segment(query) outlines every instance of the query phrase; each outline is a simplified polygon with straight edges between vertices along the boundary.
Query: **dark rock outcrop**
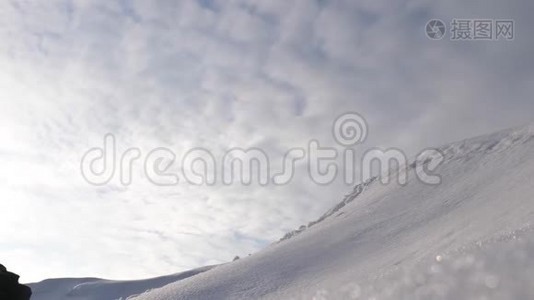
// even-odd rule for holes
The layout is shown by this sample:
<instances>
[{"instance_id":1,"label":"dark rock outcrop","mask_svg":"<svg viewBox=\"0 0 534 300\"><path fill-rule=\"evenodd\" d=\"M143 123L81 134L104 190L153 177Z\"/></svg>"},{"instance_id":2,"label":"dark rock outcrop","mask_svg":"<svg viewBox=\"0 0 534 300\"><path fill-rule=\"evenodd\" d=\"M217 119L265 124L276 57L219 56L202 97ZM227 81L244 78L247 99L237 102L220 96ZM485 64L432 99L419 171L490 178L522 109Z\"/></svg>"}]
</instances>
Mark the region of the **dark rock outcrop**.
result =
<instances>
[{"instance_id":1,"label":"dark rock outcrop","mask_svg":"<svg viewBox=\"0 0 534 300\"><path fill-rule=\"evenodd\" d=\"M29 300L32 294L31 289L27 286L23 285L18 282L19 278L19 275L8 271L4 266L0 264L0 300Z\"/></svg>"}]
</instances>

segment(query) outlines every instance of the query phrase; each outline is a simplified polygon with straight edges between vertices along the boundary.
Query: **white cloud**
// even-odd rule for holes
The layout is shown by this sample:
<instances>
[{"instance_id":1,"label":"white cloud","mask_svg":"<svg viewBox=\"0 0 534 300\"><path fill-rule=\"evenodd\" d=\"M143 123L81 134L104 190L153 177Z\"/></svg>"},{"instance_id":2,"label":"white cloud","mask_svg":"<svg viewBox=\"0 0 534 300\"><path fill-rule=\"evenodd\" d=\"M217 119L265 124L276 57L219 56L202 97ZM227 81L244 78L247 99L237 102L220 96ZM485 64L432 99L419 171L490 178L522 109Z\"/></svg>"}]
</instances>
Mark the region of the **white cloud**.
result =
<instances>
[{"instance_id":1,"label":"white cloud","mask_svg":"<svg viewBox=\"0 0 534 300\"><path fill-rule=\"evenodd\" d=\"M79 171L80 158L88 148L101 145L105 133L115 133L121 150L136 146L146 151L159 146L169 147L179 155L192 147L203 146L219 153L231 147L260 147L279 160L289 147L305 147L310 137L335 146L330 133L334 117L349 110L363 113L370 125L368 146L398 146L412 153L424 147L529 121L534 104L531 99L533 76L530 55L533 40L526 33L534 27L526 8L533 5L526 0L490 6L485 0L467 4L460 1L401 1L394 5L385 1L272 1L256 3L241 1L135 1L84 1L6 1L0 4L0 163L1 228L10 228L0 232L0 257L26 281L61 276L97 276L115 278L136 278L174 272L208 263L222 262L257 250L281 236L287 230L316 217L351 189L338 182L326 187L315 186L302 174L285 187L194 187L183 185L167 188L152 186L140 178L127 188L118 186L116 181L107 187L93 187L84 182ZM514 42L469 42L431 41L424 36L425 21L436 16L445 20L457 17L515 18L518 34Z\"/></svg>"}]
</instances>

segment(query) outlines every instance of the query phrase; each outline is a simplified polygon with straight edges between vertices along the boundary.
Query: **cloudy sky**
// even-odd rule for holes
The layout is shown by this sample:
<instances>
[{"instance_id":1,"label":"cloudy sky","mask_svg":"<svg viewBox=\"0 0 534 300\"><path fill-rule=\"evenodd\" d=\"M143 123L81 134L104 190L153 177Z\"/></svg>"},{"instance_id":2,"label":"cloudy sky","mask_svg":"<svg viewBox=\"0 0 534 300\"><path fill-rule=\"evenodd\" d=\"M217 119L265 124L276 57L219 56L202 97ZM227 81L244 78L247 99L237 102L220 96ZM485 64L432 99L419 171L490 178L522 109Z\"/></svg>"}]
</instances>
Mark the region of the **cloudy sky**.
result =
<instances>
[{"instance_id":1,"label":"cloudy sky","mask_svg":"<svg viewBox=\"0 0 534 300\"><path fill-rule=\"evenodd\" d=\"M365 116L370 130L364 147L397 147L412 155L420 149L533 121L534 61L531 56L534 43L534 2L527 0L498 1L370 0L355 1L305 0L272 1L212 0L182 1L63 1L4 0L0 4L0 262L22 275L22 281L36 281L51 277L95 276L116 279L142 278L172 273L208 264L221 263L263 249L288 231L321 215L352 189L339 180L327 186L316 185L301 171L287 186L233 185L195 186L184 183L172 186L155 186L143 174L141 161L134 164L133 184L124 187L116 177L103 187L87 184L80 172L80 159L89 148L102 146L105 133L114 134L119 152L137 146L144 157L151 149L166 147L180 156L196 146L211 150L216 157L233 147L262 149L271 156L276 171L285 152L294 147L305 147L310 139L317 139L322 145L339 147L331 136L334 117L351 110ZM437 17L449 25L453 18L515 20L514 41L451 41L449 29L443 40L429 40L425 34L425 23ZM306 162L299 162L298 169L306 170Z\"/></svg>"}]
</instances>

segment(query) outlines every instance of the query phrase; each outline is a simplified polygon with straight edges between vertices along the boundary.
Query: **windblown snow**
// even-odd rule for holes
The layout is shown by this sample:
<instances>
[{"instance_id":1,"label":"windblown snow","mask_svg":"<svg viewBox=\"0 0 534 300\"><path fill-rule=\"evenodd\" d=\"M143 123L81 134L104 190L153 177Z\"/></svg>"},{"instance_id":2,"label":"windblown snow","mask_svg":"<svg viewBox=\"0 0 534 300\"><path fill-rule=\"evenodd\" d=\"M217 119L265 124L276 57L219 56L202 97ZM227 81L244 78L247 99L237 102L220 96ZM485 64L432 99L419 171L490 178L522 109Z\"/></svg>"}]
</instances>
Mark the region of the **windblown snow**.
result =
<instances>
[{"instance_id":1,"label":"windblown snow","mask_svg":"<svg viewBox=\"0 0 534 300\"><path fill-rule=\"evenodd\" d=\"M408 185L402 186L395 184L382 185L379 180L372 180L357 186L343 201L318 220L287 235L280 241L253 255L227 264L203 268L180 274L140 281L117 282L94 279L54 279L31 285L36 300L74 299L79 300L133 299L138 300L211 299L501 299L534 299L534 287L530 284L534 274L534 229L530 229L534 216L534 125L476 138L441 147L445 160L435 172L443 178L440 185L428 185L418 181L411 166Z\"/></svg>"}]
</instances>

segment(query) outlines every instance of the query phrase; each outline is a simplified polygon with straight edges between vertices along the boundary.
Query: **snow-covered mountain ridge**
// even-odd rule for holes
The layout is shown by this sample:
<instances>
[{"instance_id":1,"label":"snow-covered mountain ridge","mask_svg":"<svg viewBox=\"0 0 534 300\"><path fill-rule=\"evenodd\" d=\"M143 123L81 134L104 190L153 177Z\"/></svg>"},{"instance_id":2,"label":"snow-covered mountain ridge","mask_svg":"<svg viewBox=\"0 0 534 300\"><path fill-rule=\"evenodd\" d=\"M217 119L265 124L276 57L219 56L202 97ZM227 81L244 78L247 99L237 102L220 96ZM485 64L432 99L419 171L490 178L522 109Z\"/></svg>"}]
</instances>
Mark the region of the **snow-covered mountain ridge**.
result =
<instances>
[{"instance_id":1,"label":"snow-covered mountain ridge","mask_svg":"<svg viewBox=\"0 0 534 300\"><path fill-rule=\"evenodd\" d=\"M122 281L105 280L96 278L71 278L49 279L38 283L30 284L34 294L33 299L48 299L52 300L65 299L81 300L90 299L123 299L130 296L142 293L155 288L161 287L167 284L181 280L209 270L215 266L208 266L171 275L142 280Z\"/></svg>"},{"instance_id":2,"label":"snow-covered mountain ridge","mask_svg":"<svg viewBox=\"0 0 534 300\"><path fill-rule=\"evenodd\" d=\"M477 154L488 154L505 150L516 145L527 142L534 139L534 125L531 126L521 127L513 129L509 129L496 133L465 140L435 148L444 156L444 161L455 159L467 159L471 156ZM310 222L306 225L302 225L297 229L289 232L282 237L280 241L286 240L302 232L308 228L320 222L329 217L354 200L375 181L378 177L374 177L364 182L359 184L354 187L353 191L344 197L344 199L316 220ZM414 161L408 166L402 166L409 168L414 168L417 163L425 163L427 157L421 156L418 161Z\"/></svg>"},{"instance_id":3,"label":"snow-covered mountain ridge","mask_svg":"<svg viewBox=\"0 0 534 300\"><path fill-rule=\"evenodd\" d=\"M375 180L360 185L340 203L320 218L317 222L313 222L260 252L233 262L197 272L185 278L171 278L167 281L152 285L147 281L139 281L135 284L95 282L90 289L84 289L90 281L80 286L72 280L55 280L62 285L55 290L50 281L32 285L37 300L62 299L116 299L120 297L139 300L190 299L334 299L345 298L352 299L469 299L484 297L488 299L530 299L534 294L527 283L534 270L534 234L530 228L534 218L534 124L470 139L440 147L445 159L435 172L442 177L442 183L434 186L425 184L410 175L408 184L402 187L394 183L383 185ZM121 293L104 292L104 287ZM57 291L52 299L51 290Z\"/></svg>"}]
</instances>

